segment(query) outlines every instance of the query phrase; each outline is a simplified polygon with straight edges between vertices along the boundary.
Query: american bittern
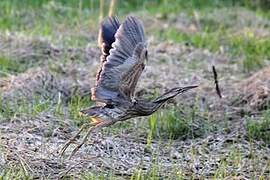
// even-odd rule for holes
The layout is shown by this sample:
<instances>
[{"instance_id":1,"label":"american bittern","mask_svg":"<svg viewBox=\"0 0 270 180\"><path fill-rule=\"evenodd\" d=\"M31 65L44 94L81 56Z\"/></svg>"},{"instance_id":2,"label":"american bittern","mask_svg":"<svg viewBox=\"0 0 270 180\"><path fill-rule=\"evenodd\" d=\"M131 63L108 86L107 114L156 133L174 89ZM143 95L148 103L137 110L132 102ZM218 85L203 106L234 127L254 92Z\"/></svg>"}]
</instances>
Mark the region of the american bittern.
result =
<instances>
[{"instance_id":1,"label":"american bittern","mask_svg":"<svg viewBox=\"0 0 270 180\"><path fill-rule=\"evenodd\" d=\"M91 124L86 124L82 126L78 133L65 144L62 149L61 154L62 155L68 146L74 141L81 131L89 125L92 125L83 139L82 143L77 146L70 155L71 158L86 141L90 133L94 130L109 126L119 121L123 121L134 117L150 115L160 108L165 102L179 94L198 86L177 87L170 90L159 97L151 101L141 100L135 99L134 92L137 82L145 66L145 61L148 57L147 50L147 45L142 24L138 19L132 16L128 16L121 26L117 18L113 17L109 17L102 22L99 34L99 45L102 52L101 58L101 66L97 73L95 87L91 89L92 95L92 100L96 101L96 105L87 109L81 111L80 113L91 118Z\"/></svg>"}]
</instances>

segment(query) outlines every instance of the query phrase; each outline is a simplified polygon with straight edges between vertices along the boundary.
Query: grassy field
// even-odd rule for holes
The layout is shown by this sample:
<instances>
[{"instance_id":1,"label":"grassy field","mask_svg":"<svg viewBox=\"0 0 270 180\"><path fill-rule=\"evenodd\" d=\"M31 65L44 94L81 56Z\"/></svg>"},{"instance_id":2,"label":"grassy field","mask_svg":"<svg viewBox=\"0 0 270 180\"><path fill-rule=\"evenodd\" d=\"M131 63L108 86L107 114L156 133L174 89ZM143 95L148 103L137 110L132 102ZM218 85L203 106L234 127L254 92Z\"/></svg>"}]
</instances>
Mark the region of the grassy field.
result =
<instances>
[{"instance_id":1,"label":"grassy field","mask_svg":"<svg viewBox=\"0 0 270 180\"><path fill-rule=\"evenodd\" d=\"M35 178L52 179L60 178L75 179L199 179L270 179L270 83L268 77L270 77L270 4L267 0L249 1L220 0L190 1L181 0L119 1L112 8L111 1L76 0L1 0L0 5L0 157L0 179L31 179ZM131 13L141 19L144 25L149 45L149 61L137 87L137 96L151 99L171 87L198 84L199 88L176 98L162 109L149 117L136 118L125 122L118 123L93 134L89 140L71 160L67 159L75 143L68 149L66 158L59 158L58 151L63 145L88 119L79 116L78 111L94 104L90 99L90 88L95 82L95 75L99 62L100 51L97 46L98 23L111 12L122 21ZM223 99L217 97L211 68L214 64L217 69Z\"/></svg>"}]
</instances>

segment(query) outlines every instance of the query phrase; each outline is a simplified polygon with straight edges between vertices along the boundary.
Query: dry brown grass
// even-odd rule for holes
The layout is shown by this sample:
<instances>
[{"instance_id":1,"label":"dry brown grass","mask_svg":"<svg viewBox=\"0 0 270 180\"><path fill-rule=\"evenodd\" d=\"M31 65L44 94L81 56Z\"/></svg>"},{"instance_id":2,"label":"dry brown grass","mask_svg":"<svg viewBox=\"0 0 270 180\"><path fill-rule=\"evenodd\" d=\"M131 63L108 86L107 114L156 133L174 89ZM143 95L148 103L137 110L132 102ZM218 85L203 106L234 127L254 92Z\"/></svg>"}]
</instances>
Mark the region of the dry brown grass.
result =
<instances>
[{"instance_id":1,"label":"dry brown grass","mask_svg":"<svg viewBox=\"0 0 270 180\"><path fill-rule=\"evenodd\" d=\"M237 84L236 86L236 90L237 92L235 96L237 99L233 104L237 106L241 106L246 108L250 111L258 110L257 111L263 110L268 108L270 104L270 78L269 80L270 74L270 66L269 66L255 73L251 76Z\"/></svg>"},{"instance_id":2,"label":"dry brown grass","mask_svg":"<svg viewBox=\"0 0 270 180\"><path fill-rule=\"evenodd\" d=\"M171 26L175 26L177 30L189 33L200 33L201 29L198 25L199 18L188 18L184 13L173 17L143 17L149 36L149 61L138 85L138 95L150 98L170 87L195 84L199 84L199 88L195 91L177 97L173 103L180 112L185 110L180 108L194 109L193 121L189 123L198 128L209 126L201 136L175 139L157 138L149 140L147 135L150 131L147 118L135 119L121 123L92 135L86 145L70 160L65 157L61 159L58 154L59 149L79 128L73 123L81 120L69 116L71 98L75 95L81 97L89 96L91 85L94 84L96 69L99 64L99 51L96 46L96 40L90 40L86 48L63 45L59 47L48 40L36 38L31 38L9 34L0 36L0 53L17 64L24 66L22 70L9 72L0 78L0 86L1 98L0 115L5 114L7 103L10 111L17 112L1 117L0 128L0 174L10 169L21 168L24 174L33 178L56 179L64 176L79 178L86 173L108 174L120 178L126 179L139 172L155 177L176 179L185 178L204 179L208 178L249 179L268 178L270 174L269 157L270 151L269 144L249 138L245 124L247 114L242 112L254 112L253 116L260 118L262 109L269 104L270 68L266 68L250 76L243 72L240 63L241 57L233 57L227 54L226 50L212 52L207 49L196 48L188 43L159 42L151 33L158 27L161 32L167 30ZM227 16L225 10L212 11L208 18L216 23L224 20L226 25L232 26L244 16L242 26L253 20L263 25L268 23L264 19L260 19L249 12L232 12ZM18 113L21 98L30 106L38 94L40 102L48 101L52 104L50 108L37 113ZM219 98L216 93L211 65L215 65L223 98ZM59 98L64 112L57 114L54 110L59 103ZM73 147L80 141L78 139L67 152L67 157ZM236 19L228 18L235 15ZM173 107L169 104L167 108Z\"/></svg>"}]
</instances>

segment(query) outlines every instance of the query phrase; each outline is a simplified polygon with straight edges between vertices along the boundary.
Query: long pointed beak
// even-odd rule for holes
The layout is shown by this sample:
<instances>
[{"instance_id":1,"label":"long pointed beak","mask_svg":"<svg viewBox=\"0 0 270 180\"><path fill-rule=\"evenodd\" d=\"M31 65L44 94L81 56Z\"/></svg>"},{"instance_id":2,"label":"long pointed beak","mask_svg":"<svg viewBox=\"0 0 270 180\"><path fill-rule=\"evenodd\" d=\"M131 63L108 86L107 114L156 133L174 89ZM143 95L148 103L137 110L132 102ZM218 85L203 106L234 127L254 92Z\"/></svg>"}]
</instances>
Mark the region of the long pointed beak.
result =
<instances>
[{"instance_id":1,"label":"long pointed beak","mask_svg":"<svg viewBox=\"0 0 270 180\"><path fill-rule=\"evenodd\" d=\"M183 92L187 91L191 89L196 88L199 86L197 85L193 86L189 86L181 88L180 91Z\"/></svg>"},{"instance_id":2,"label":"long pointed beak","mask_svg":"<svg viewBox=\"0 0 270 180\"><path fill-rule=\"evenodd\" d=\"M197 85L195 86L191 86L181 87L177 87L170 90L166 92L162 95L157 98L152 102L156 103L161 103L167 101L169 99L173 98L179 94L180 94L191 89L198 87Z\"/></svg>"}]
</instances>

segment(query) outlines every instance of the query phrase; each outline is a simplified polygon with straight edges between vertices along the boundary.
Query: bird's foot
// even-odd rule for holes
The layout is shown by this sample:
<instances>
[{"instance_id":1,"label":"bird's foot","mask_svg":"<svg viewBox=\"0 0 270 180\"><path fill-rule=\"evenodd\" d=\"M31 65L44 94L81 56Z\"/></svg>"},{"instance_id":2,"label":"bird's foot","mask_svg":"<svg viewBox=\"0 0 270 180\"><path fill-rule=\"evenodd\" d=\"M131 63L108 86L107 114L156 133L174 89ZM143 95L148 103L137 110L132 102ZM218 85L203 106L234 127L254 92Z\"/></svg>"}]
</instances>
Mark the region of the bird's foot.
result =
<instances>
[{"instance_id":1,"label":"bird's foot","mask_svg":"<svg viewBox=\"0 0 270 180\"><path fill-rule=\"evenodd\" d=\"M60 152L60 154L61 158L64 154L64 153L71 143L74 142L77 137L82 131L84 129L90 125L94 125L93 126L89 128L87 134L83 137L83 141L74 149L69 157L70 160L80 148L84 145L92 131L99 129L103 127L106 127L114 123L113 121L96 121L96 122L89 124L84 124L80 129L75 135L75 136L68 140L64 146L62 148Z\"/></svg>"},{"instance_id":2,"label":"bird's foot","mask_svg":"<svg viewBox=\"0 0 270 180\"><path fill-rule=\"evenodd\" d=\"M73 143L80 134L84 128L85 129L88 125L89 124L83 124L79 131L71 138L69 139L61 149L60 152L60 154L61 158L64 154L66 150L70 145L72 143Z\"/></svg>"},{"instance_id":3,"label":"bird's foot","mask_svg":"<svg viewBox=\"0 0 270 180\"><path fill-rule=\"evenodd\" d=\"M98 127L99 123L94 126L90 127L87 133L84 137L82 142L77 146L73 150L70 156L69 157L70 160L80 148L84 145L88 138L88 137L92 131L96 129Z\"/></svg>"},{"instance_id":4,"label":"bird's foot","mask_svg":"<svg viewBox=\"0 0 270 180\"><path fill-rule=\"evenodd\" d=\"M82 142L74 149L69 157L70 160L80 148L84 145L88 138L90 134L94 131L102 128L105 127L112 125L115 122L111 121L99 121L97 122L95 123L97 124L91 124L95 126L90 127L87 133L84 137Z\"/></svg>"}]
</instances>

